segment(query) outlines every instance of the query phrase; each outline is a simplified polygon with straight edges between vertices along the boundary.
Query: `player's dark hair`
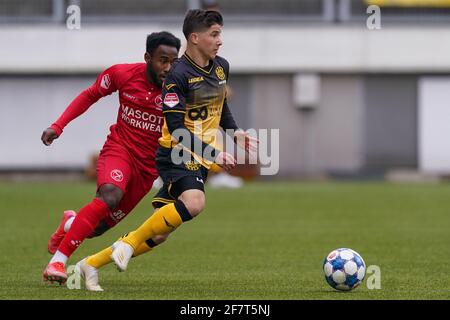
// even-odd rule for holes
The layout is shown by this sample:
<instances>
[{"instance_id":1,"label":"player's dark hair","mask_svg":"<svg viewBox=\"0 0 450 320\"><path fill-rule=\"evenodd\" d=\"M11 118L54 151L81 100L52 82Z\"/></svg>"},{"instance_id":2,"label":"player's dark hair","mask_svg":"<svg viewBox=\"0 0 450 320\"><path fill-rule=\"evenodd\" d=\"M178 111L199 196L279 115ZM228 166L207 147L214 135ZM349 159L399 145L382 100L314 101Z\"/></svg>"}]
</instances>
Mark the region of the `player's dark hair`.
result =
<instances>
[{"instance_id":1,"label":"player's dark hair","mask_svg":"<svg viewBox=\"0 0 450 320\"><path fill-rule=\"evenodd\" d=\"M191 33L204 31L212 26L212 25L217 24L223 27L223 20L222 16L219 12L210 10L193 9L188 11L185 17L183 25L183 32L187 40Z\"/></svg>"},{"instance_id":2,"label":"player's dark hair","mask_svg":"<svg viewBox=\"0 0 450 320\"><path fill-rule=\"evenodd\" d=\"M176 48L178 52L181 46L181 42L180 39L179 39L172 34L166 31L162 31L160 32L154 32L147 36L146 45L146 50L149 54L153 54L154 51L161 45L165 45L169 46L176 47Z\"/></svg>"}]
</instances>

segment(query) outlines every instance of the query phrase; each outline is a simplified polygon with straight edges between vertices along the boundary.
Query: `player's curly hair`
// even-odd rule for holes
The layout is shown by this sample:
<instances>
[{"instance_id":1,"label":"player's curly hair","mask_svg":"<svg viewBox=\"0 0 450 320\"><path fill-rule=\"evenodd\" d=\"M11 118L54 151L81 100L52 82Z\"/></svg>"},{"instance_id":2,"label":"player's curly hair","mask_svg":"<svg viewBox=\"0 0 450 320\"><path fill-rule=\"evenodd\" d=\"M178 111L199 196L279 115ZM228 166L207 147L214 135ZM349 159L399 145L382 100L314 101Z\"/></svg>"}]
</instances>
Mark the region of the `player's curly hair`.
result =
<instances>
[{"instance_id":1,"label":"player's curly hair","mask_svg":"<svg viewBox=\"0 0 450 320\"><path fill-rule=\"evenodd\" d=\"M147 36L146 45L146 50L149 54L153 54L154 51L161 45L165 45L169 46L176 47L176 48L178 52L181 46L181 41L171 33L166 31L162 31L160 32L154 32Z\"/></svg>"},{"instance_id":2,"label":"player's curly hair","mask_svg":"<svg viewBox=\"0 0 450 320\"><path fill-rule=\"evenodd\" d=\"M183 25L183 32L187 40L190 34L196 32L200 32L210 27L215 24L223 26L223 19L221 14L217 11L209 10L194 9L188 11L185 17Z\"/></svg>"}]
</instances>

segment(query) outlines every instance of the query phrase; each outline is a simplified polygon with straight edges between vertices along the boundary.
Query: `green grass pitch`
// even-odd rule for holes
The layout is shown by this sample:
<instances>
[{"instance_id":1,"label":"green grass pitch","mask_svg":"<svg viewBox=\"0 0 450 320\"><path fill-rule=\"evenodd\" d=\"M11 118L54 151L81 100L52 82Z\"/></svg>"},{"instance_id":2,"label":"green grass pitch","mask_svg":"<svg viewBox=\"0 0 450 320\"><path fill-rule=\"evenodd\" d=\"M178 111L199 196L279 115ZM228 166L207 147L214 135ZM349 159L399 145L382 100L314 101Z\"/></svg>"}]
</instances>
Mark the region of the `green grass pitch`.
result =
<instances>
[{"instance_id":1,"label":"green grass pitch","mask_svg":"<svg viewBox=\"0 0 450 320\"><path fill-rule=\"evenodd\" d=\"M91 183L0 183L1 232L0 253L0 299L339 299L450 299L449 259L450 231L450 185L394 185L383 183L330 183L292 183L270 182L264 183L250 183L240 190L208 189L206 210L196 219L183 225L162 245L150 253L132 260L126 273L118 273L112 263L101 270L100 281L106 292L92 293L85 290L70 290L64 286L43 284L41 273L50 257L46 250L47 240L57 225L64 209L78 209L92 198L95 185ZM381 269L381 289L368 289L365 282L353 291L345 293L335 291L325 282L322 269L322 260L331 250L340 247L348 247L360 252L367 265L378 265ZM85 241L69 262L74 264L83 257L113 243L120 235L137 227L151 212L151 197L154 191L122 223L99 238Z\"/></svg>"}]
</instances>

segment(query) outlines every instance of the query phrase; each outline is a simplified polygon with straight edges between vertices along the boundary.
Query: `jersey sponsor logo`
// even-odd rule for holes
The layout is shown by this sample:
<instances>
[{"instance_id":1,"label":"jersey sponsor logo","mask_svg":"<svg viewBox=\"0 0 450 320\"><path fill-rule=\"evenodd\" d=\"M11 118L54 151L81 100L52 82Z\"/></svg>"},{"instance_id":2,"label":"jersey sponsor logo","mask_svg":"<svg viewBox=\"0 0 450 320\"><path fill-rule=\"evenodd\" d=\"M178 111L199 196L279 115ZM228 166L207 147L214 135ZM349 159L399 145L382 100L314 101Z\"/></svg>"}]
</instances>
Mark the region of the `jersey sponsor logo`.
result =
<instances>
[{"instance_id":1,"label":"jersey sponsor logo","mask_svg":"<svg viewBox=\"0 0 450 320\"><path fill-rule=\"evenodd\" d=\"M101 87L105 89L108 89L110 87L111 81L109 75L110 74L105 74L102 78L101 83Z\"/></svg>"},{"instance_id":2,"label":"jersey sponsor logo","mask_svg":"<svg viewBox=\"0 0 450 320\"><path fill-rule=\"evenodd\" d=\"M227 81L225 80L221 80L223 81L219 81L219 85L226 84Z\"/></svg>"},{"instance_id":3,"label":"jersey sponsor logo","mask_svg":"<svg viewBox=\"0 0 450 320\"><path fill-rule=\"evenodd\" d=\"M124 96L132 100L137 100L137 98L129 94L124 92L123 95Z\"/></svg>"},{"instance_id":4,"label":"jersey sponsor logo","mask_svg":"<svg viewBox=\"0 0 450 320\"><path fill-rule=\"evenodd\" d=\"M122 182L123 180L123 175L122 171L118 169L115 169L111 171L110 175L112 179L118 182Z\"/></svg>"},{"instance_id":5,"label":"jersey sponsor logo","mask_svg":"<svg viewBox=\"0 0 450 320\"><path fill-rule=\"evenodd\" d=\"M139 109L135 109L124 104L121 104L121 119L131 126L136 128L145 130L153 132L161 132L161 127L164 121L164 117L157 114L160 113L153 110L154 113L150 113ZM156 110L160 110L160 107L156 107Z\"/></svg>"},{"instance_id":6,"label":"jersey sponsor logo","mask_svg":"<svg viewBox=\"0 0 450 320\"><path fill-rule=\"evenodd\" d=\"M163 103L161 95L158 95L154 100L154 102L157 107L157 108L161 109L162 107L162 103Z\"/></svg>"},{"instance_id":7,"label":"jersey sponsor logo","mask_svg":"<svg viewBox=\"0 0 450 320\"><path fill-rule=\"evenodd\" d=\"M200 108L194 108L189 110L188 112L188 116L192 121L201 120L206 120L208 117L208 110L207 106L204 106Z\"/></svg>"},{"instance_id":8,"label":"jersey sponsor logo","mask_svg":"<svg viewBox=\"0 0 450 320\"><path fill-rule=\"evenodd\" d=\"M199 77L189 78L188 81L189 85L190 84L203 81L205 79L201 76Z\"/></svg>"},{"instance_id":9,"label":"jersey sponsor logo","mask_svg":"<svg viewBox=\"0 0 450 320\"><path fill-rule=\"evenodd\" d=\"M219 66L215 70L215 72L219 80L225 80L225 73L223 68Z\"/></svg>"},{"instance_id":10,"label":"jersey sponsor logo","mask_svg":"<svg viewBox=\"0 0 450 320\"><path fill-rule=\"evenodd\" d=\"M176 84L169 84L165 86L166 88L166 90L170 90L172 88L176 86Z\"/></svg>"},{"instance_id":11,"label":"jersey sponsor logo","mask_svg":"<svg viewBox=\"0 0 450 320\"><path fill-rule=\"evenodd\" d=\"M179 104L179 99L177 94L175 93L167 93L164 98L164 104L171 108L172 108L178 104Z\"/></svg>"}]
</instances>

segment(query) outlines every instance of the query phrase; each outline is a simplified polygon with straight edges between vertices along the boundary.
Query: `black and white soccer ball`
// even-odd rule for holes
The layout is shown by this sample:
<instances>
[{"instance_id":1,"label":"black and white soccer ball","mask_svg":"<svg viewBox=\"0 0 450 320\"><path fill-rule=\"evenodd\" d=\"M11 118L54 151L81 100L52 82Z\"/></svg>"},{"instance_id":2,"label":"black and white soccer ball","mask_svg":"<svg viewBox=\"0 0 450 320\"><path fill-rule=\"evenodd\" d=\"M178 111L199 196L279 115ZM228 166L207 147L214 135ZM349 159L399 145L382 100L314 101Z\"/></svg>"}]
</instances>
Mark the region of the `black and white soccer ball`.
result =
<instances>
[{"instance_id":1,"label":"black and white soccer ball","mask_svg":"<svg viewBox=\"0 0 450 320\"><path fill-rule=\"evenodd\" d=\"M334 250L328 254L323 263L323 269L325 274L325 278L328 284L336 290L345 291L349 291L359 286L365 277L366 267L364 260L356 251L346 248L340 248Z\"/></svg>"}]
</instances>

